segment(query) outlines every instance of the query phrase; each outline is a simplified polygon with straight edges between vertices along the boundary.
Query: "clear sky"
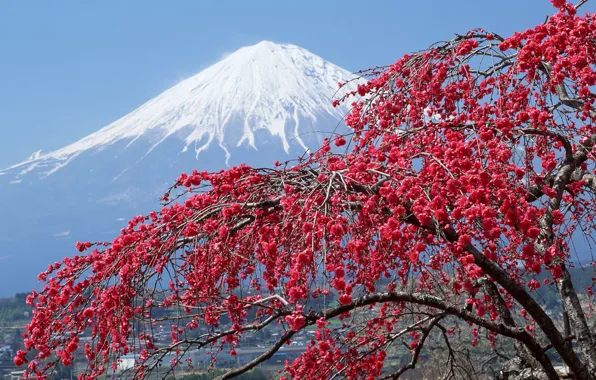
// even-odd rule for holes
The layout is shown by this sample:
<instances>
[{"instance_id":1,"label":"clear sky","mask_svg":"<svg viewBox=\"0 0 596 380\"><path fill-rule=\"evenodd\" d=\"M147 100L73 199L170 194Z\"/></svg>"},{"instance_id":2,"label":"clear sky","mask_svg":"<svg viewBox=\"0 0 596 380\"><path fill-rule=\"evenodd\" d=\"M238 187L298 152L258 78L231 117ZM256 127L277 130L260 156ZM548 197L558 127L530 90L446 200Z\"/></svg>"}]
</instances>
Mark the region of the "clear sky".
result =
<instances>
[{"instance_id":1,"label":"clear sky","mask_svg":"<svg viewBox=\"0 0 596 380\"><path fill-rule=\"evenodd\" d=\"M505 35L540 23L554 10L546 0L509 0L343 1L264 1L187 0L165 1L55 1L0 1L0 168L22 161L34 151L55 149L81 138L122 116L181 80L198 72L238 48L265 40L302 46L330 61L352 71L373 66L391 63L405 53L423 48L436 40L449 39L457 32L462 33L472 28L481 27ZM596 10L596 3L590 2L582 8L583 12Z\"/></svg>"}]
</instances>

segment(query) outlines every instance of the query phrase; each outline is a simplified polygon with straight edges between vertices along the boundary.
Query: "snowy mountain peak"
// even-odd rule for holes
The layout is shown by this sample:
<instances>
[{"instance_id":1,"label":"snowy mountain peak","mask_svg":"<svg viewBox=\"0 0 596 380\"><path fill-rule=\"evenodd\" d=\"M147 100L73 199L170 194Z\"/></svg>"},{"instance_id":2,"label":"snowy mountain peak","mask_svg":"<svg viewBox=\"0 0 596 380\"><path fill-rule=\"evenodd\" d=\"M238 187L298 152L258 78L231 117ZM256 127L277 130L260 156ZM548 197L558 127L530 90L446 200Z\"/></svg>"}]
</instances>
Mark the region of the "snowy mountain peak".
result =
<instances>
[{"instance_id":1,"label":"snowy mountain peak","mask_svg":"<svg viewBox=\"0 0 596 380\"><path fill-rule=\"evenodd\" d=\"M278 140L287 154L292 144L307 149L304 138L317 132L316 122L322 118L338 120L345 116L346 108L332 106L332 99L337 96L338 82L343 82L354 77L351 73L298 46L263 41L255 45L241 48L210 67L176 85L115 122L80 140L55 151L34 153L29 159L6 170L22 176L33 170L47 176L62 168L82 153L95 150L102 150L118 142L127 141L127 147L141 139L150 141L145 156L166 140L175 138L181 142L180 152L193 152L196 158L210 146L220 146L229 160L234 148L245 145L258 151L258 131L265 131ZM354 83L341 90L351 90Z\"/></svg>"}]
</instances>

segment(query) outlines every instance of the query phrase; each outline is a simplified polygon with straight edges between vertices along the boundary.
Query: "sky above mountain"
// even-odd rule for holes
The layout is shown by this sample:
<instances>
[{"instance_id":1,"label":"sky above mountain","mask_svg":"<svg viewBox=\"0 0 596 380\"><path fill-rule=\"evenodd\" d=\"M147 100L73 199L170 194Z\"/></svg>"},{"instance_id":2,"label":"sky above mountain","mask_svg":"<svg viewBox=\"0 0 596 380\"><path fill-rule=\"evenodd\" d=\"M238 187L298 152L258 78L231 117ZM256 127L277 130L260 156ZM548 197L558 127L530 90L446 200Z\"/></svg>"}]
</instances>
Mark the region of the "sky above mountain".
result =
<instances>
[{"instance_id":1,"label":"sky above mountain","mask_svg":"<svg viewBox=\"0 0 596 380\"><path fill-rule=\"evenodd\" d=\"M182 80L195 74L241 47L265 40L299 45L348 70L356 70L395 61L402 54L425 47L436 40L449 38L455 33L481 26L504 35L540 23L553 9L546 0L527 1L507 0L496 2L439 1L421 2L389 1L307 1L295 2L261 1L257 2L180 0L174 4L148 0L113 1L99 3L62 1L32 5L23 2L0 2L0 46L3 58L0 62L0 107L0 169L24 160L37 150L53 150L80 139L124 115ZM594 11L595 4L588 3L582 11Z\"/></svg>"}]
</instances>

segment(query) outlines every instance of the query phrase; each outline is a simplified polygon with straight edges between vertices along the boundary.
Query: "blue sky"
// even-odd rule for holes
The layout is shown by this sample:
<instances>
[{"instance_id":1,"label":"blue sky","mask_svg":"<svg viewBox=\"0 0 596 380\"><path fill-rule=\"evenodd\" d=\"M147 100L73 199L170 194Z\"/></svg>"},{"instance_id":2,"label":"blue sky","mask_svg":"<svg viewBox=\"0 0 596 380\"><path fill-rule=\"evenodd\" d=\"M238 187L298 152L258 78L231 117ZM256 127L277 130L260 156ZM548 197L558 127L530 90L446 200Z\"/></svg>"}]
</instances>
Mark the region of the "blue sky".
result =
<instances>
[{"instance_id":1,"label":"blue sky","mask_svg":"<svg viewBox=\"0 0 596 380\"><path fill-rule=\"evenodd\" d=\"M0 169L21 161L38 149L51 150L81 138L122 116L179 81L214 63L227 53L262 40L291 43L304 47L332 62L352 71L373 66L391 63L405 53L423 48L437 40L448 39L454 34L479 26L505 35L541 22L554 10L546 0L415 1L209 1L179 0L175 1L128 0L93 2L58 1L45 2L0 1ZM589 3L581 10L594 12L595 4Z\"/></svg>"}]
</instances>

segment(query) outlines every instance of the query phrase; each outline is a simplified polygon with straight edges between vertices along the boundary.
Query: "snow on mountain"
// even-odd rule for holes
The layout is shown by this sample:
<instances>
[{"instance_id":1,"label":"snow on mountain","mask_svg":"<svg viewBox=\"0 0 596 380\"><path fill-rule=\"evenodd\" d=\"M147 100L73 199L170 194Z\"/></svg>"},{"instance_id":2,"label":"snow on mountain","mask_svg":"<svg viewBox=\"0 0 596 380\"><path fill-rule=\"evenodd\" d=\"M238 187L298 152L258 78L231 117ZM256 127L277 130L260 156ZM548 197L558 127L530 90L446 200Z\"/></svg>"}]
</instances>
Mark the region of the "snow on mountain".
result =
<instances>
[{"instance_id":1,"label":"snow on mountain","mask_svg":"<svg viewBox=\"0 0 596 380\"><path fill-rule=\"evenodd\" d=\"M229 150L244 144L257 151L256 131L265 131L278 140L286 154L290 152L290 144L295 143L305 151L308 147L304 140L305 135L316 133L317 123L320 119L339 120L346 114L346 107L332 107L332 101L338 90L338 84L354 77L351 73L298 46L264 41L255 45L239 49L214 65L181 82L122 118L76 142L54 151L44 153L40 151L33 153L29 159L0 172L11 172L17 179L34 170L42 177L48 176L65 167L77 157L85 152L104 149L119 142L126 141L124 150L140 138L146 138L151 142L143 155L148 155L159 145L173 137L180 141L180 151L194 153L195 158L212 146L217 146L225 152L226 164L233 153ZM341 91L352 89L356 84L350 84ZM323 126L328 129L334 126Z\"/></svg>"}]
</instances>

